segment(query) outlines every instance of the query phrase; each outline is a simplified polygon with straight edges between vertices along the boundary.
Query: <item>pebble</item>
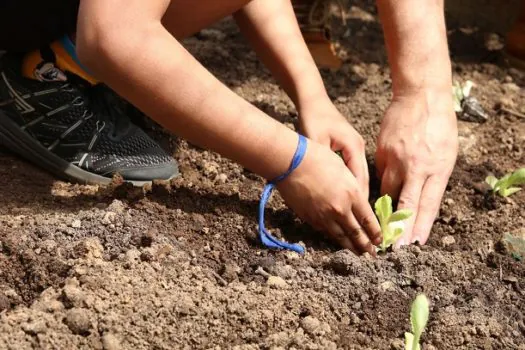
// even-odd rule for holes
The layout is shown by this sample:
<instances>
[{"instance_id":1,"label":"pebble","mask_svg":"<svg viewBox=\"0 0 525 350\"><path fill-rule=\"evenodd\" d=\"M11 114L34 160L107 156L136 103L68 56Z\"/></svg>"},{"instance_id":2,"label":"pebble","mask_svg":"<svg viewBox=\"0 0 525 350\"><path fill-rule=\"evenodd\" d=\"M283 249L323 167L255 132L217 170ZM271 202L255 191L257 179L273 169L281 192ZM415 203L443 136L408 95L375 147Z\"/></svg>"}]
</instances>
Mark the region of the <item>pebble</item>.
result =
<instances>
[{"instance_id":1,"label":"pebble","mask_svg":"<svg viewBox=\"0 0 525 350\"><path fill-rule=\"evenodd\" d=\"M276 275L284 279L289 279L293 278L297 275L297 271L291 266L290 265L286 265L276 264L277 265L273 267L271 272L272 272Z\"/></svg>"},{"instance_id":2,"label":"pebble","mask_svg":"<svg viewBox=\"0 0 525 350\"><path fill-rule=\"evenodd\" d=\"M520 91L520 87L517 84L513 83L505 83L501 85L506 92L518 92Z\"/></svg>"},{"instance_id":3,"label":"pebble","mask_svg":"<svg viewBox=\"0 0 525 350\"><path fill-rule=\"evenodd\" d=\"M79 256L84 257L101 258L103 254L104 249L98 238L92 237L94 238L88 238L81 242L75 246L75 251Z\"/></svg>"},{"instance_id":4,"label":"pebble","mask_svg":"<svg viewBox=\"0 0 525 350\"><path fill-rule=\"evenodd\" d=\"M112 203L107 207L108 212L113 212L118 214L122 214L125 210L125 206L122 201L116 199L112 201Z\"/></svg>"},{"instance_id":5,"label":"pebble","mask_svg":"<svg viewBox=\"0 0 525 350\"><path fill-rule=\"evenodd\" d=\"M115 222L117 214L115 212L109 211L104 216L102 220L102 224L107 226Z\"/></svg>"},{"instance_id":6,"label":"pebble","mask_svg":"<svg viewBox=\"0 0 525 350\"><path fill-rule=\"evenodd\" d=\"M85 310L78 308L74 308L69 310L64 321L69 328L73 334L82 335L89 335L91 327L91 323L89 318Z\"/></svg>"},{"instance_id":7,"label":"pebble","mask_svg":"<svg viewBox=\"0 0 525 350\"><path fill-rule=\"evenodd\" d=\"M66 285L63 290L62 293L63 298L66 305L66 307L82 307L85 299L85 293L79 288L75 286L71 285Z\"/></svg>"},{"instance_id":8,"label":"pebble","mask_svg":"<svg viewBox=\"0 0 525 350\"><path fill-rule=\"evenodd\" d=\"M71 226L73 228L81 228L82 224L81 225L81 220L75 219L77 220L72 221Z\"/></svg>"},{"instance_id":9,"label":"pebble","mask_svg":"<svg viewBox=\"0 0 525 350\"><path fill-rule=\"evenodd\" d=\"M381 284L381 289L384 291L393 290L395 286L395 284L391 281L386 281L382 283Z\"/></svg>"},{"instance_id":10,"label":"pebble","mask_svg":"<svg viewBox=\"0 0 525 350\"><path fill-rule=\"evenodd\" d=\"M221 275L226 281L230 282L234 281L238 279L238 275L241 271L240 267L234 263L226 263L222 268Z\"/></svg>"},{"instance_id":11,"label":"pebble","mask_svg":"<svg viewBox=\"0 0 525 350\"><path fill-rule=\"evenodd\" d=\"M340 250L333 255L330 260L329 264L330 268L334 270L337 273L343 275L348 275L355 274L360 267L361 263L359 259L355 254L348 250Z\"/></svg>"},{"instance_id":12,"label":"pebble","mask_svg":"<svg viewBox=\"0 0 525 350\"><path fill-rule=\"evenodd\" d=\"M276 276L270 276L267 281L267 284L271 287L277 289L282 289L287 287L287 284L285 280L280 277Z\"/></svg>"},{"instance_id":13,"label":"pebble","mask_svg":"<svg viewBox=\"0 0 525 350\"><path fill-rule=\"evenodd\" d=\"M226 182L228 178L226 174L222 173L217 176L216 181L222 184L226 183Z\"/></svg>"},{"instance_id":14,"label":"pebble","mask_svg":"<svg viewBox=\"0 0 525 350\"><path fill-rule=\"evenodd\" d=\"M106 350L118 350L122 349L120 342L116 336L111 333L107 333L103 335L102 339L103 349Z\"/></svg>"},{"instance_id":15,"label":"pebble","mask_svg":"<svg viewBox=\"0 0 525 350\"><path fill-rule=\"evenodd\" d=\"M455 201L451 198L446 198L444 202L448 205L451 206L455 204Z\"/></svg>"},{"instance_id":16,"label":"pebble","mask_svg":"<svg viewBox=\"0 0 525 350\"><path fill-rule=\"evenodd\" d=\"M314 335L312 334L316 334L316 331L320 328L321 324L321 323L317 318L310 316L306 316L308 317L303 318L300 323L302 328L308 333Z\"/></svg>"},{"instance_id":17,"label":"pebble","mask_svg":"<svg viewBox=\"0 0 525 350\"><path fill-rule=\"evenodd\" d=\"M451 246L452 245L456 243L456 241L454 237L450 235L446 235L448 236L444 236L441 240L442 245L445 247Z\"/></svg>"},{"instance_id":18,"label":"pebble","mask_svg":"<svg viewBox=\"0 0 525 350\"><path fill-rule=\"evenodd\" d=\"M34 320L34 321L22 324L21 326L24 332L25 332L31 335L35 335L43 333L47 332L46 331L47 327L44 320Z\"/></svg>"},{"instance_id":19,"label":"pebble","mask_svg":"<svg viewBox=\"0 0 525 350\"><path fill-rule=\"evenodd\" d=\"M405 348L404 345L404 341L400 339L396 339L391 342L390 347L391 350L403 350Z\"/></svg>"}]
</instances>

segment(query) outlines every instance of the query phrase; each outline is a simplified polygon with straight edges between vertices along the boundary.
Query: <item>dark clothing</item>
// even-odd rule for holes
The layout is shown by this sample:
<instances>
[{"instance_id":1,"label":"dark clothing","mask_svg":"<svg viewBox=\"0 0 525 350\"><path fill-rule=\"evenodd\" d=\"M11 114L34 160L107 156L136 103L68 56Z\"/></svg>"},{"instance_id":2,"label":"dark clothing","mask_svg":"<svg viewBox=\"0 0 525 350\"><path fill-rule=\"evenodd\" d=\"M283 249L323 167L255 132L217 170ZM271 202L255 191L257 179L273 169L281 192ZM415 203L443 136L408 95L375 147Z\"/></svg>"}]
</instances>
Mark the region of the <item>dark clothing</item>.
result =
<instances>
[{"instance_id":1,"label":"dark clothing","mask_svg":"<svg viewBox=\"0 0 525 350\"><path fill-rule=\"evenodd\" d=\"M77 17L79 4L79 0L0 0L0 50L8 51L25 52L37 49L67 34L75 31Z\"/></svg>"}]
</instances>

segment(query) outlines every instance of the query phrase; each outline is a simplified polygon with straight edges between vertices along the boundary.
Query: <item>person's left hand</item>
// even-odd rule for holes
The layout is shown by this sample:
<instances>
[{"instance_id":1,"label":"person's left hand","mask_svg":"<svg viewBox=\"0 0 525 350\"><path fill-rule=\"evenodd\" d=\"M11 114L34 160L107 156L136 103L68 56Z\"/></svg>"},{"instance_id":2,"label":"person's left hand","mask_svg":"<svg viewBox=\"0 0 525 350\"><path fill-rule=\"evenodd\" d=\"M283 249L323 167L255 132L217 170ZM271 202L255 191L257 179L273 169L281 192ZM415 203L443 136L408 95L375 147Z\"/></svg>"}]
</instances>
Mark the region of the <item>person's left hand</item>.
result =
<instances>
[{"instance_id":1,"label":"person's left hand","mask_svg":"<svg viewBox=\"0 0 525 350\"><path fill-rule=\"evenodd\" d=\"M425 244L440 207L441 200L456 160L458 148L458 139L457 122L452 103L452 95L448 89L441 92L426 91L408 96L394 98L386 113L381 126L376 155L377 170L381 181L381 194L388 194L399 201L398 209L406 208L412 210L414 214L407 222L405 233L396 246L417 242Z\"/></svg>"},{"instance_id":2,"label":"person's left hand","mask_svg":"<svg viewBox=\"0 0 525 350\"><path fill-rule=\"evenodd\" d=\"M328 98L321 101L313 101L309 104L300 108L299 115L301 132L307 137L317 142L330 148L334 151L340 151L347 167L358 181L359 188L367 199L369 194L369 176L368 167L365 154L365 141L357 131L353 128L342 114L337 109Z\"/></svg>"}]
</instances>

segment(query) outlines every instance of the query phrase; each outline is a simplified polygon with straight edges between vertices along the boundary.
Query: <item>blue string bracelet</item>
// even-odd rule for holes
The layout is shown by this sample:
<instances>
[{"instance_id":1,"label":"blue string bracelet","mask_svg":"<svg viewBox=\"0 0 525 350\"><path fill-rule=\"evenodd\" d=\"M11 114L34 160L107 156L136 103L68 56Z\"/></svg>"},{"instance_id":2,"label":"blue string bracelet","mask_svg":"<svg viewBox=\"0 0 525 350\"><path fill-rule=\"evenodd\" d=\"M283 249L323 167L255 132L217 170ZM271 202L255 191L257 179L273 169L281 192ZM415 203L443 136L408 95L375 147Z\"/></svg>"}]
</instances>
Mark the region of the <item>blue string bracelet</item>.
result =
<instances>
[{"instance_id":1,"label":"blue string bracelet","mask_svg":"<svg viewBox=\"0 0 525 350\"><path fill-rule=\"evenodd\" d=\"M293 244L281 241L271 235L265 227L264 219L265 209L267 203L271 196L271 195L277 184L287 178L301 163L306 153L307 147L307 140L304 136L299 135L298 145L289 168L284 174L269 182L264 188L259 205L259 211L258 215L259 227L258 231L260 239L265 247L277 249L286 249L297 252L301 254L305 252L304 247L298 244Z\"/></svg>"}]
</instances>

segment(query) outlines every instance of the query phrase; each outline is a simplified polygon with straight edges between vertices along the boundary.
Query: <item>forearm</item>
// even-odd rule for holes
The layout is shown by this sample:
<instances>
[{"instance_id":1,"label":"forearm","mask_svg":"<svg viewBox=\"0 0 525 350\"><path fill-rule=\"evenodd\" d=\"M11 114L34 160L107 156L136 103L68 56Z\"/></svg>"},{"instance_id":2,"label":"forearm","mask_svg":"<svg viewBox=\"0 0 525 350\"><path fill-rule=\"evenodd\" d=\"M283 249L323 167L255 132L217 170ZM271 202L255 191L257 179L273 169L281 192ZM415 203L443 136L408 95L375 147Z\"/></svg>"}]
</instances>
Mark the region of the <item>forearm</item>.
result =
<instances>
[{"instance_id":1,"label":"forearm","mask_svg":"<svg viewBox=\"0 0 525 350\"><path fill-rule=\"evenodd\" d=\"M237 12L234 16L241 30L252 45L263 63L268 67L298 108L321 99L327 99L327 94L320 74L301 34L290 0L253 0L241 10Z\"/></svg>"},{"instance_id":2,"label":"forearm","mask_svg":"<svg viewBox=\"0 0 525 350\"><path fill-rule=\"evenodd\" d=\"M97 59L85 60L94 73L116 91L169 130L195 144L215 151L238 162L247 168L267 178L273 178L286 170L293 155L297 142L297 135L256 109L225 87L206 70L159 24L135 27L125 34L119 33L120 40L106 39L106 44L102 44L102 50L94 55Z\"/></svg>"},{"instance_id":3,"label":"forearm","mask_svg":"<svg viewBox=\"0 0 525 350\"><path fill-rule=\"evenodd\" d=\"M392 77L394 96L401 96L429 89L441 90L449 92L452 84L450 60L449 56L444 15L444 0L377 0L380 16L382 20Z\"/></svg>"}]
</instances>

